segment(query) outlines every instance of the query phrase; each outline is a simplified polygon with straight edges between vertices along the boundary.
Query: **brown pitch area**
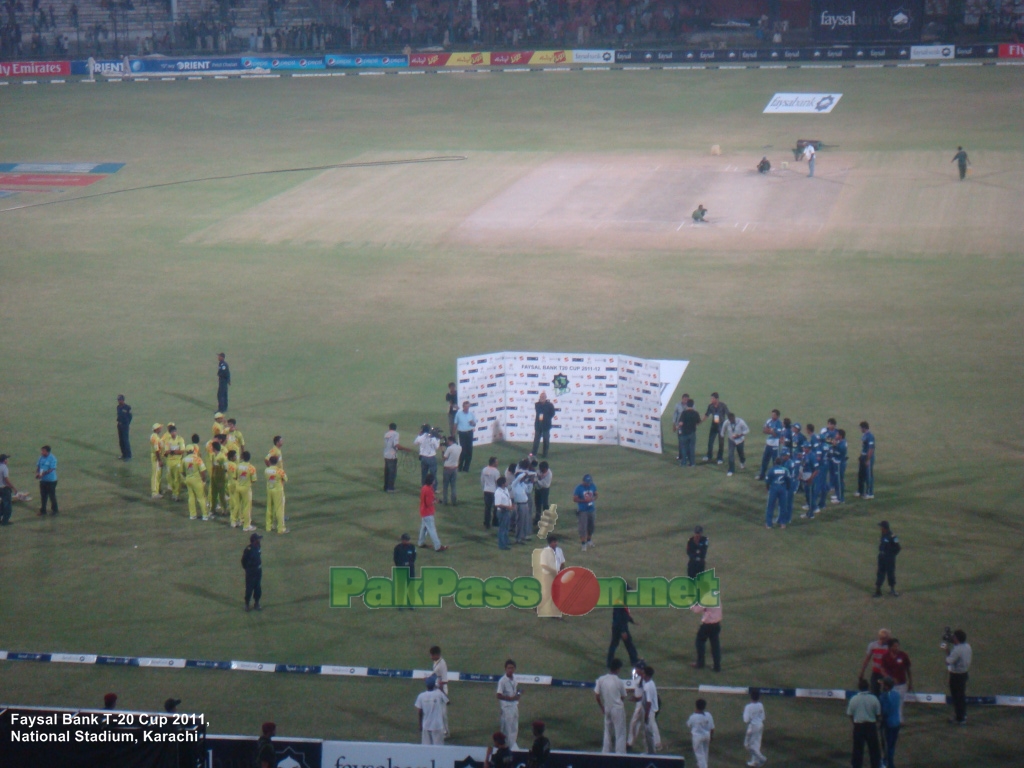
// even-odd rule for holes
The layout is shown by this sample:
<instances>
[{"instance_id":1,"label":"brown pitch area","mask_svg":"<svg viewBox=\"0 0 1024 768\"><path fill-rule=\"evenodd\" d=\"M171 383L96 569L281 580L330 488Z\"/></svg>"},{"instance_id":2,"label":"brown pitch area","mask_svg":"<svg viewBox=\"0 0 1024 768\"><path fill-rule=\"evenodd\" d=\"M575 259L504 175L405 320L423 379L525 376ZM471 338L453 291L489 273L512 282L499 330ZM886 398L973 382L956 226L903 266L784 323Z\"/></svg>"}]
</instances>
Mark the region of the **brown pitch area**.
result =
<instances>
[{"instance_id":1,"label":"brown pitch area","mask_svg":"<svg viewBox=\"0 0 1024 768\"><path fill-rule=\"evenodd\" d=\"M954 250L970 253L999 251L1008 227L1024 232L1017 213L1021 197L1020 160L1014 155L978 154L968 180L957 182L955 168L942 153L854 153L825 149L818 156L815 178L807 178L807 164L782 151L769 153L773 171L763 176L754 170L759 154L714 156L680 153L468 153L466 162L331 170L192 236L191 241L209 243L233 242L402 245L431 248L449 246L519 250L788 250L832 248L918 252ZM690 215L699 203L708 208L707 223L695 224ZM398 153L359 160L395 159Z\"/></svg>"}]
</instances>

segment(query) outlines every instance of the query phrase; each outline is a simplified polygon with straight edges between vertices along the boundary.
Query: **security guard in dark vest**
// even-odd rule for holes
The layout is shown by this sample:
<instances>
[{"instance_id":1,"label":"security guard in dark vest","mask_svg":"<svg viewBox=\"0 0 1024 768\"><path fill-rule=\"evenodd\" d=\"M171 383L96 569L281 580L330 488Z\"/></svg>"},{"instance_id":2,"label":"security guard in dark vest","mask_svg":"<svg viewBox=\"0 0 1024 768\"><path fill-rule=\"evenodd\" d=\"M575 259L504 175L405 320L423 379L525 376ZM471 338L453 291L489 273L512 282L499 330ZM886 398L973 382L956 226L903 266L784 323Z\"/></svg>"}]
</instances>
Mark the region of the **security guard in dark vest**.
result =
<instances>
[{"instance_id":1,"label":"security guard in dark vest","mask_svg":"<svg viewBox=\"0 0 1024 768\"><path fill-rule=\"evenodd\" d=\"M709 541L707 537L703 536L703 527L698 525L694 530L694 535L688 540L687 545L688 567L687 573L689 578L695 578L697 575L706 570L706 559L709 546Z\"/></svg>"},{"instance_id":2,"label":"security guard in dark vest","mask_svg":"<svg viewBox=\"0 0 1024 768\"><path fill-rule=\"evenodd\" d=\"M897 556L902 549L897 536L892 531L887 521L882 521L878 525L882 529L877 560L876 591L873 596L877 598L882 596L881 588L883 583L887 579L890 589L890 594L894 597L898 597L899 593L895 589L896 584L895 569Z\"/></svg>"}]
</instances>

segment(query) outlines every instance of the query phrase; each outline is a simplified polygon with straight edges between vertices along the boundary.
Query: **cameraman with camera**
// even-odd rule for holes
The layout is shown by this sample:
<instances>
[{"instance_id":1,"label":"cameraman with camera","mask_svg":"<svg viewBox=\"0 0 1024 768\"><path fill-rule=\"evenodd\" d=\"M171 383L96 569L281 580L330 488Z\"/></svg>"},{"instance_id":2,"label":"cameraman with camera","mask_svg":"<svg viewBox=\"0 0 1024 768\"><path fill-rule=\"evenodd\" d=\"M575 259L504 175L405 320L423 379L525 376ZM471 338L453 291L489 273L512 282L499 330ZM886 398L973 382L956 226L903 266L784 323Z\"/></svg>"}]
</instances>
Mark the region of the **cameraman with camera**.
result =
<instances>
[{"instance_id":1,"label":"cameraman with camera","mask_svg":"<svg viewBox=\"0 0 1024 768\"><path fill-rule=\"evenodd\" d=\"M972 648L967 642L967 635L961 628L950 634L947 628L940 648L948 652L945 661L949 675L949 686L955 717L949 721L962 726L967 725L966 712L966 686L968 679L968 673L972 658Z\"/></svg>"},{"instance_id":2,"label":"cameraman with camera","mask_svg":"<svg viewBox=\"0 0 1024 768\"><path fill-rule=\"evenodd\" d=\"M442 432L428 424L422 424L420 433L413 443L418 447L421 469L421 486L425 483L428 475L434 475L433 487L436 493L437 488L436 478L437 474L437 451L441 443Z\"/></svg>"}]
</instances>

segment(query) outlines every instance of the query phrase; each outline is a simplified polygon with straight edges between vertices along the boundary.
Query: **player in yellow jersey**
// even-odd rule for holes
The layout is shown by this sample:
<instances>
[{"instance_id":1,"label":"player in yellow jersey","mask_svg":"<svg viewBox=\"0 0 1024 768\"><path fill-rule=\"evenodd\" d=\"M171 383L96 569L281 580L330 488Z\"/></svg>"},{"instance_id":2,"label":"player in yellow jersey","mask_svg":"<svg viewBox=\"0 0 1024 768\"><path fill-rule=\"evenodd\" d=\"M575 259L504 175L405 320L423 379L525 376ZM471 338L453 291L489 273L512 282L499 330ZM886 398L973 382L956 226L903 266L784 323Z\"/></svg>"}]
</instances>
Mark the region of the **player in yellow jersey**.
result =
<instances>
[{"instance_id":1,"label":"player in yellow jersey","mask_svg":"<svg viewBox=\"0 0 1024 768\"><path fill-rule=\"evenodd\" d=\"M228 512L228 507L226 495L226 474L225 470L226 456L221 439L222 435L206 444L210 474L209 493L209 510L211 515L215 515L219 508L222 512Z\"/></svg>"},{"instance_id":2,"label":"player in yellow jersey","mask_svg":"<svg viewBox=\"0 0 1024 768\"><path fill-rule=\"evenodd\" d=\"M152 428L152 433L150 437L151 459L151 498L161 498L161 480L163 463L161 433L164 426L156 422Z\"/></svg>"},{"instance_id":3,"label":"player in yellow jersey","mask_svg":"<svg viewBox=\"0 0 1024 768\"><path fill-rule=\"evenodd\" d=\"M164 458L168 467L169 483L173 501L178 501L182 490L183 478L181 467L182 460L185 450L185 440L177 434L176 426L170 421L167 426L168 431L164 440Z\"/></svg>"},{"instance_id":4,"label":"player in yellow jersey","mask_svg":"<svg viewBox=\"0 0 1024 768\"><path fill-rule=\"evenodd\" d=\"M168 493L171 491L170 472L168 458L169 454L170 432L173 423L169 421L165 427L165 431L161 436L161 456L162 460L161 483L161 493Z\"/></svg>"},{"instance_id":5,"label":"player in yellow jersey","mask_svg":"<svg viewBox=\"0 0 1024 768\"><path fill-rule=\"evenodd\" d=\"M282 452L283 440L282 436L278 435L273 438L273 443L272 447L265 458L265 464L267 467L271 466L271 458L276 456L278 466L283 469L283 456Z\"/></svg>"},{"instance_id":6,"label":"player in yellow jersey","mask_svg":"<svg viewBox=\"0 0 1024 768\"><path fill-rule=\"evenodd\" d=\"M206 467L197 451L188 451L182 459L182 469L188 494L189 510L189 520L197 520L197 511L201 511L203 521L210 519L206 508L204 487L207 477ZM192 437L196 445L199 439L197 435Z\"/></svg>"},{"instance_id":7,"label":"player in yellow jersey","mask_svg":"<svg viewBox=\"0 0 1024 768\"><path fill-rule=\"evenodd\" d=\"M237 424L236 419L232 418L227 420L227 446L228 450L236 450L239 457L245 450L245 443L243 435L237 428Z\"/></svg>"},{"instance_id":8,"label":"player in yellow jersey","mask_svg":"<svg viewBox=\"0 0 1024 768\"><path fill-rule=\"evenodd\" d=\"M225 483L230 520L230 524L232 528L238 527L238 509L236 503L236 496L238 455L235 450L228 450L226 454L226 458L224 462L225 478Z\"/></svg>"},{"instance_id":9,"label":"player in yellow jersey","mask_svg":"<svg viewBox=\"0 0 1024 768\"><path fill-rule=\"evenodd\" d=\"M250 463L251 455L247 450L241 454L241 461L237 464L236 471L235 496L235 507L241 525L244 531L249 532L257 529L252 524L251 516L252 508L252 484L257 478L257 469Z\"/></svg>"},{"instance_id":10,"label":"player in yellow jersey","mask_svg":"<svg viewBox=\"0 0 1024 768\"><path fill-rule=\"evenodd\" d=\"M221 434L227 432L227 427L225 421L224 413L218 412L214 414L214 420L212 428L212 434L214 438Z\"/></svg>"},{"instance_id":11,"label":"player in yellow jersey","mask_svg":"<svg viewBox=\"0 0 1024 768\"><path fill-rule=\"evenodd\" d=\"M271 456L269 459L270 465L264 470L267 483L267 498L266 529L268 533L272 530L276 520L278 534L284 534L290 532L285 526L285 507L284 486L287 481L287 476L280 466L277 456Z\"/></svg>"}]
</instances>

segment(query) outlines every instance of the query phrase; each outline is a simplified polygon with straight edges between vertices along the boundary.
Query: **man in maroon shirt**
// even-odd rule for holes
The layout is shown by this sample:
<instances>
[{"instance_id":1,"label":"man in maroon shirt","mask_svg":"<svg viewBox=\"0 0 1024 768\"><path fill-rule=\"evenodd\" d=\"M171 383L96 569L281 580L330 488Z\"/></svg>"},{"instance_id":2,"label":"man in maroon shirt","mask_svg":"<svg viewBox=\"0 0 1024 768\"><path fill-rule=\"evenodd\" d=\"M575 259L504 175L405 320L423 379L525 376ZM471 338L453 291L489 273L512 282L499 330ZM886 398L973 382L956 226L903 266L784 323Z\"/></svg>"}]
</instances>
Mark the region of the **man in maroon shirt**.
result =
<instances>
[{"instance_id":1,"label":"man in maroon shirt","mask_svg":"<svg viewBox=\"0 0 1024 768\"><path fill-rule=\"evenodd\" d=\"M899 639L890 638L888 652L882 660L882 666L885 674L894 680L894 689L899 693L900 701L900 720L903 721L902 706L908 691L913 689L911 667L911 661L908 655L900 649Z\"/></svg>"}]
</instances>

